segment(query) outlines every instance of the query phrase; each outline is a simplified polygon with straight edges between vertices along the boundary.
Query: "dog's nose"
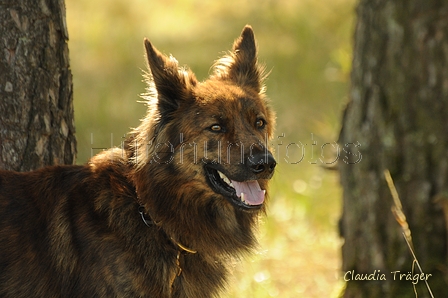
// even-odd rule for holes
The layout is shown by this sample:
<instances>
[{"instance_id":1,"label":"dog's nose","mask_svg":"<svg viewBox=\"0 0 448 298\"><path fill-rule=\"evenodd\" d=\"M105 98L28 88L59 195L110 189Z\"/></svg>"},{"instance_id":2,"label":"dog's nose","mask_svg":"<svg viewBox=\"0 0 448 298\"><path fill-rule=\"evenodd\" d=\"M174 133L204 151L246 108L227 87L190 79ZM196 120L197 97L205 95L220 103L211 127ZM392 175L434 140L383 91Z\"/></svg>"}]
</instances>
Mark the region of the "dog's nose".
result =
<instances>
[{"instance_id":1,"label":"dog's nose","mask_svg":"<svg viewBox=\"0 0 448 298\"><path fill-rule=\"evenodd\" d=\"M260 153L255 154L249 158L250 164L250 170L254 173L258 175L263 174L271 174L276 166L276 162L271 153L260 152Z\"/></svg>"}]
</instances>

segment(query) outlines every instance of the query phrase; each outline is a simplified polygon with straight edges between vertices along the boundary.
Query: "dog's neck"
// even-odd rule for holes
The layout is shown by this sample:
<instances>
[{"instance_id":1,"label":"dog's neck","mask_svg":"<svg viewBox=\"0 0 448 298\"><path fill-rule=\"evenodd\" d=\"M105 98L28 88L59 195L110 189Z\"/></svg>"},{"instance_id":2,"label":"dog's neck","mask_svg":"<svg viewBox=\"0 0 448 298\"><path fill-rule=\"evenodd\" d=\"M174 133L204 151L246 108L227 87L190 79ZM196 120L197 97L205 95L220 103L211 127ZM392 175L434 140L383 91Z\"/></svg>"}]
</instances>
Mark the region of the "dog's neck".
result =
<instances>
[{"instance_id":1,"label":"dog's neck","mask_svg":"<svg viewBox=\"0 0 448 298\"><path fill-rule=\"evenodd\" d=\"M193 254L197 253L197 251L187 247L176 240L171 236L164 230L163 229L162 222L160 221L154 221L150 215L146 212L144 206L140 204L138 208L138 211L142 219L142 220L147 227L151 227L155 225L163 230L174 244L178 247L179 251L183 252L182 251Z\"/></svg>"},{"instance_id":2,"label":"dog's neck","mask_svg":"<svg viewBox=\"0 0 448 298\"><path fill-rule=\"evenodd\" d=\"M206 203L216 201L216 197L205 198L193 207L190 203L197 201L198 196L204 195L202 189L191 187L182 187L175 191L180 185L188 184L188 179L172 173L170 177L155 163L148 163L143 168L131 170L129 176L133 183L135 194L134 217L139 206L144 206L143 212L146 220L155 225L154 221L159 224L159 228L170 240L170 237L183 246L197 251L204 257L215 259L224 259L228 256L239 257L254 250L257 244L254 232L258 216L257 212L245 212L226 205L225 201L216 204ZM164 179L148 179L149 173L156 176L160 175ZM182 211L190 215L185 216ZM162 180L165 186L160 185ZM203 217L198 215L208 215Z\"/></svg>"},{"instance_id":3,"label":"dog's neck","mask_svg":"<svg viewBox=\"0 0 448 298\"><path fill-rule=\"evenodd\" d=\"M140 204L138 208L138 211L144 224L148 227L150 228L154 226L156 226L163 230L166 235L169 237L172 242L178 249L176 257L176 260L177 272L171 280L170 283L170 288L172 288L175 281L177 277L181 275L182 271L182 268L180 263L180 259L181 253L186 253L195 254L198 252L183 245L177 241L171 236L168 235L163 229L161 221L156 221L151 218L145 210L144 206Z\"/></svg>"}]
</instances>

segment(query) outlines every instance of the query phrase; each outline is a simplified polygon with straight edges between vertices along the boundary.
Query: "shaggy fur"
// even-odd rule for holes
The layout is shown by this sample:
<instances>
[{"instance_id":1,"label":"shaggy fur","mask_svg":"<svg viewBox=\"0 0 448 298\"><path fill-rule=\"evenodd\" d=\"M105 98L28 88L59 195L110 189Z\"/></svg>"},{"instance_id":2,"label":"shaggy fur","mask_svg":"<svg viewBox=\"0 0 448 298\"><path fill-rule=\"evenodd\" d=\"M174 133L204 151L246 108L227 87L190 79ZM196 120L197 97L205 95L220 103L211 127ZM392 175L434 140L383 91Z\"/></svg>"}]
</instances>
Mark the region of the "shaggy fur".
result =
<instances>
[{"instance_id":1,"label":"shaggy fur","mask_svg":"<svg viewBox=\"0 0 448 298\"><path fill-rule=\"evenodd\" d=\"M0 297L215 297L225 287L229 261L251 251L257 243L253 231L259 214L265 210L263 193L273 172L276 163L266 145L273 133L275 118L264 93L263 70L257 63L255 40L251 27L246 26L229 54L215 64L213 73L208 80L199 83L190 70L179 68L176 60L163 55L146 39L145 46L149 69L147 76L148 90L144 96L148 105L148 114L131 134L124 150L115 148L95 156L84 166L54 166L27 173L0 171ZM239 188L244 189L245 195L237 194Z\"/></svg>"}]
</instances>

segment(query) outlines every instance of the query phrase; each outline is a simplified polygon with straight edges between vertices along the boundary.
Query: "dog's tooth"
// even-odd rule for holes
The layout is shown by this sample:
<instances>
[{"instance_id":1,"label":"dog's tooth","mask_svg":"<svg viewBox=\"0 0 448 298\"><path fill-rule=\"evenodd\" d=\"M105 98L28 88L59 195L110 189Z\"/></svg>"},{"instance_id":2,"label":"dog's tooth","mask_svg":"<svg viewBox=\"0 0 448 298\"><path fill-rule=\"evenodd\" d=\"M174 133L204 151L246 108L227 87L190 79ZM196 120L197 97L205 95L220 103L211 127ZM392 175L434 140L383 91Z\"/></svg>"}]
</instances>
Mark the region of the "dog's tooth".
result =
<instances>
[{"instance_id":1,"label":"dog's tooth","mask_svg":"<svg viewBox=\"0 0 448 298\"><path fill-rule=\"evenodd\" d=\"M224 175L222 172L218 171L218 173L221 179L225 181L229 179L225 176L227 175Z\"/></svg>"},{"instance_id":2,"label":"dog's tooth","mask_svg":"<svg viewBox=\"0 0 448 298\"><path fill-rule=\"evenodd\" d=\"M240 197L242 202L245 203L246 203L245 198L245 194L243 193L242 192Z\"/></svg>"},{"instance_id":3,"label":"dog's tooth","mask_svg":"<svg viewBox=\"0 0 448 298\"><path fill-rule=\"evenodd\" d=\"M219 171L218 172L218 173L221 179L226 183L232 186L233 186L230 180L226 175Z\"/></svg>"}]
</instances>

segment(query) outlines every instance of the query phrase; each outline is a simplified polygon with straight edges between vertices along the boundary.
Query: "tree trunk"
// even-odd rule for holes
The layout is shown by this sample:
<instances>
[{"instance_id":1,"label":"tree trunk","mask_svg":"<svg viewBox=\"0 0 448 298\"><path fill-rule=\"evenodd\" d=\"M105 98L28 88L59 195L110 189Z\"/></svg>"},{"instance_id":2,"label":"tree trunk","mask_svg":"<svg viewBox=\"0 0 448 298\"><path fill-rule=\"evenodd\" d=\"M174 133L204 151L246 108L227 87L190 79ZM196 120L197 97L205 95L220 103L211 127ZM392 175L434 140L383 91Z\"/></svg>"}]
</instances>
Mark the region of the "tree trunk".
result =
<instances>
[{"instance_id":1,"label":"tree trunk","mask_svg":"<svg viewBox=\"0 0 448 298\"><path fill-rule=\"evenodd\" d=\"M443 207L448 201L448 2L435 0L361 0L357 10L353 65L351 79L350 102L345 111L339 142L349 158L340 163L341 183L343 187L343 212L340 224L341 234L345 241L342 248L343 264L343 275L347 281L344 297L415 297L412 281L406 280L408 271L414 279L419 270L412 271L412 259L400 227L391 211L393 201L383 174L384 169L389 169L398 191L411 232L416 255L425 273L432 274L427 280L435 297L446 297L447 287L447 249L446 224ZM420 275L417 284L418 297L430 297ZM374 281L355 281L357 274L371 274L378 273ZM385 280L381 280L381 274L385 274ZM359 142L359 147L350 145Z\"/></svg>"},{"instance_id":2,"label":"tree trunk","mask_svg":"<svg viewBox=\"0 0 448 298\"><path fill-rule=\"evenodd\" d=\"M72 86L72 76L69 66L68 47L67 43L68 37L65 15L65 6L63 0L1 0L0 5L0 143L0 168L21 171L27 171L47 165L60 164L74 164L76 151Z\"/></svg>"}]
</instances>

